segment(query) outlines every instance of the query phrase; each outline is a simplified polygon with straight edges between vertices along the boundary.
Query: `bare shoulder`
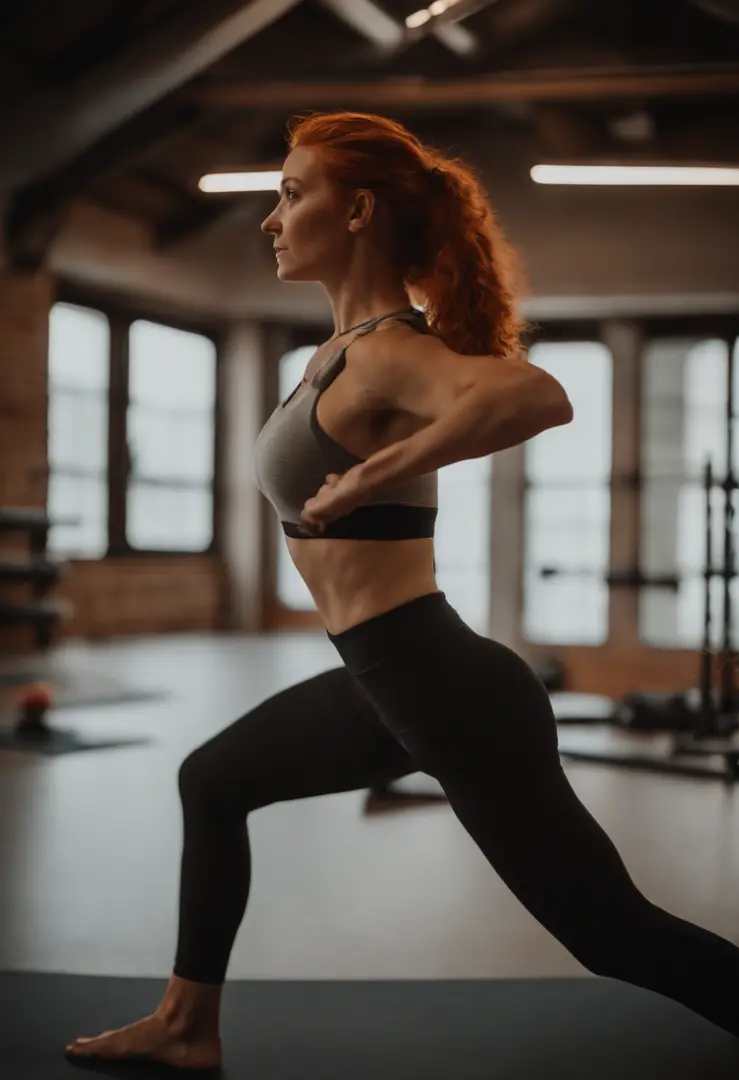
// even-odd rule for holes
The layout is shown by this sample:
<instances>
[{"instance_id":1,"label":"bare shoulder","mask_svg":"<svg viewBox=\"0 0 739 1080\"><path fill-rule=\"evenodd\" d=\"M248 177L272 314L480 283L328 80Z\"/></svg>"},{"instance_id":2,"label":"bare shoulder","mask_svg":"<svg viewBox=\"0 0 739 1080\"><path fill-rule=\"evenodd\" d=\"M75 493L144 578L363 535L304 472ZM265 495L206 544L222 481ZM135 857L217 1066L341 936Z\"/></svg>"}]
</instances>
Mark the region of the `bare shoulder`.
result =
<instances>
[{"instance_id":1,"label":"bare shoulder","mask_svg":"<svg viewBox=\"0 0 739 1080\"><path fill-rule=\"evenodd\" d=\"M457 398L475 385L495 378L504 380L506 370L518 369L528 362L518 357L510 360L487 355L473 356L460 354L449 348L436 335L420 333L407 325L396 323L386 325L371 333L355 339L349 348L348 354L354 375L367 397L376 406L407 412L424 419L433 420L444 413Z\"/></svg>"}]
</instances>

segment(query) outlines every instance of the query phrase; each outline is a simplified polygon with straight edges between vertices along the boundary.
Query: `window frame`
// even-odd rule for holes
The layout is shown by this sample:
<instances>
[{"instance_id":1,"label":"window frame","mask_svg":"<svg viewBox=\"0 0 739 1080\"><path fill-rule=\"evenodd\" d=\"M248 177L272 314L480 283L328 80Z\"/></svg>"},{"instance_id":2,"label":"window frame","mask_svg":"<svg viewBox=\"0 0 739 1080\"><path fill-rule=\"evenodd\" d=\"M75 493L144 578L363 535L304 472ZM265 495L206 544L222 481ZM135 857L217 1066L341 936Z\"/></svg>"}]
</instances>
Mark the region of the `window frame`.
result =
<instances>
[{"instance_id":1,"label":"window frame","mask_svg":"<svg viewBox=\"0 0 739 1080\"><path fill-rule=\"evenodd\" d=\"M650 343L663 338L714 338L726 342L730 364L735 350L739 348L739 314L723 313L699 315L644 317L640 321L643 336L640 360L640 386L643 387L645 357ZM638 591L635 632L638 647L650 649L678 651L692 653L700 649L700 631L696 638L696 645L681 641L672 642L652 640L645 633L642 603L647 587ZM644 474L643 451L644 427L644 396L640 390L640 456L639 483L637 495L641 520L647 478ZM726 480L722 463L714 479L714 490L722 488ZM640 563L644 562L644 535L640 532L639 541ZM685 575L686 579L702 579L703 573L699 571ZM700 485L700 480L683 482L682 487ZM739 381L739 369L734 368L734 379ZM712 634L719 633L715 622ZM714 621L719 617L714 609ZM739 529L739 519L734 529Z\"/></svg>"},{"instance_id":2,"label":"window frame","mask_svg":"<svg viewBox=\"0 0 739 1080\"><path fill-rule=\"evenodd\" d=\"M116 558L196 558L219 554L222 549L223 451L223 349L227 328L225 320L184 313L178 306L160 302L125 298L105 290L80 286L68 281L59 281L53 303L65 303L94 310L107 317L109 326L108 459L108 547L99 559L72 556L72 561L95 562ZM137 320L145 320L176 329L201 335L212 342L215 350L216 378L214 410L214 455L212 533L210 545L198 551L138 548L131 545L126 536L127 468L127 427L129 371L129 329Z\"/></svg>"},{"instance_id":3,"label":"window frame","mask_svg":"<svg viewBox=\"0 0 739 1080\"><path fill-rule=\"evenodd\" d=\"M533 480L529 477L527 465L526 444L521 446L521 487L519 512L521 516L523 544L520 564L518 616L516 633L520 641L530 648L553 651L570 648L585 649L599 649L608 645L610 634L610 614L606 620L606 633L603 642L557 641L542 640L529 635L525 622L526 610L526 587L528 538L526 533L527 503L530 493L536 489L545 489L551 485ZM610 353L612 366L617 362L608 339L608 319L593 317L578 319L547 320L535 321L526 336L526 348L544 344L584 343L601 345ZM609 514L608 536L609 554L605 574L610 572L612 558L611 541L613 488L612 471L604 486L608 494ZM613 428L615 396L612 388L611 403L611 438L613 438ZM611 590L608 586L608 610L611 603Z\"/></svg>"}]
</instances>

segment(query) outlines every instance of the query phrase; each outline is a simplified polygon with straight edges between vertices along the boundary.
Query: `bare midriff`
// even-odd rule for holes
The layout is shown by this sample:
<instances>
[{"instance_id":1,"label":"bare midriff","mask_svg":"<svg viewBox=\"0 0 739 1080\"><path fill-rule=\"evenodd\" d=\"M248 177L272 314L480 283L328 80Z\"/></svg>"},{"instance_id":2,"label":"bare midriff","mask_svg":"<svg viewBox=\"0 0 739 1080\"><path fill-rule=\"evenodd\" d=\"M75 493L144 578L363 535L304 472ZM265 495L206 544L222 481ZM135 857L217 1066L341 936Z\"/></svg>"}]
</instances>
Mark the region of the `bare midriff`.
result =
<instances>
[{"instance_id":1,"label":"bare midriff","mask_svg":"<svg viewBox=\"0 0 739 1080\"><path fill-rule=\"evenodd\" d=\"M287 538L287 546L294 564L310 593L327 630L333 635L421 596L438 591L434 569L434 546L431 538L390 541L367 540L301 539Z\"/></svg>"}]
</instances>

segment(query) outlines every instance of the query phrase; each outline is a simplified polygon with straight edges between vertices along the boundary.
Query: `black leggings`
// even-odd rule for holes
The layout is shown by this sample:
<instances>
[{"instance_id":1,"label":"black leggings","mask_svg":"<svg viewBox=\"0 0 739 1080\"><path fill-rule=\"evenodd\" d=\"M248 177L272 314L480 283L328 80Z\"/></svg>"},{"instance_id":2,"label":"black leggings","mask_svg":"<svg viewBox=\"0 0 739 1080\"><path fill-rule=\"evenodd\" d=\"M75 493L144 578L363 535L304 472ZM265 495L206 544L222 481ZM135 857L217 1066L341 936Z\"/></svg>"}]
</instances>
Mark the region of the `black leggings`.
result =
<instances>
[{"instance_id":1,"label":"black leggings","mask_svg":"<svg viewBox=\"0 0 739 1080\"><path fill-rule=\"evenodd\" d=\"M556 726L547 692L525 662L509 648L473 632L437 591L332 637L345 666L316 676L265 701L189 755L178 774L184 815L179 934L174 974L186 979L215 984L223 982L236 933L245 911L250 883L250 853L246 821L248 812L273 803L374 786L420 770L438 779L457 818L519 901L590 972L643 987L681 1003L728 1032L739 1036L739 947L650 903L634 884L615 846L572 790L560 764Z\"/></svg>"}]
</instances>

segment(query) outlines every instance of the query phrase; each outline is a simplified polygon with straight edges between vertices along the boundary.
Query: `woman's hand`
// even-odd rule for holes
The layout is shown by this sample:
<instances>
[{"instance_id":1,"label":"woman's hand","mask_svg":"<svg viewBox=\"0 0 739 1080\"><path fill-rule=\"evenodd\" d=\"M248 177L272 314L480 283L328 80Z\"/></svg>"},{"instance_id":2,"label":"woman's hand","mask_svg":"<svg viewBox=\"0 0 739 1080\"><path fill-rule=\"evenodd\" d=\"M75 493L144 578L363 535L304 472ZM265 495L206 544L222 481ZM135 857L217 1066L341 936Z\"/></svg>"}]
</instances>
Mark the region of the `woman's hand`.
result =
<instances>
[{"instance_id":1,"label":"woman's hand","mask_svg":"<svg viewBox=\"0 0 739 1080\"><path fill-rule=\"evenodd\" d=\"M344 474L330 474L325 477L326 481L315 496L307 500L301 513L302 520L319 532L323 531L326 524L346 515L363 503L366 493L362 486L358 467L354 467Z\"/></svg>"}]
</instances>

